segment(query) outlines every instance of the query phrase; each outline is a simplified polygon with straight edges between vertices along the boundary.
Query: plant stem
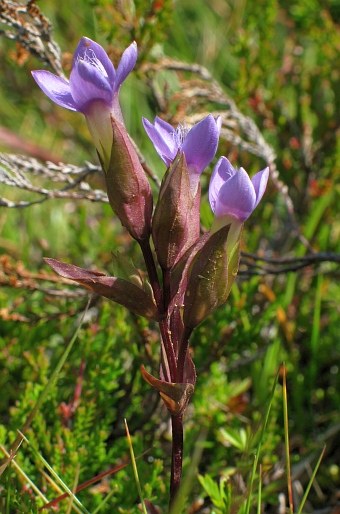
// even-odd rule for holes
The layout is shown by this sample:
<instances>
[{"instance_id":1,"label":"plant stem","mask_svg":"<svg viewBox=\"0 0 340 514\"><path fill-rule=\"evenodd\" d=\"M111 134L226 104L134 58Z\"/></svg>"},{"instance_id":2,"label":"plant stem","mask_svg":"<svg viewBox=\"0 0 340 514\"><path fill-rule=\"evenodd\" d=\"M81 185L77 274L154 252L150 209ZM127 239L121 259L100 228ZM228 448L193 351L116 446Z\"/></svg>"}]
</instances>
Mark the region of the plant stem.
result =
<instances>
[{"instance_id":1,"label":"plant stem","mask_svg":"<svg viewBox=\"0 0 340 514\"><path fill-rule=\"evenodd\" d=\"M169 306L170 298L170 270L163 270L163 291L164 305L164 309L167 310Z\"/></svg>"},{"instance_id":2,"label":"plant stem","mask_svg":"<svg viewBox=\"0 0 340 514\"><path fill-rule=\"evenodd\" d=\"M142 251L150 282L154 295L157 305L161 313L164 313L164 310L162 294L156 268L155 263L149 241L140 241L139 243Z\"/></svg>"},{"instance_id":3,"label":"plant stem","mask_svg":"<svg viewBox=\"0 0 340 514\"><path fill-rule=\"evenodd\" d=\"M183 413L177 416L171 415L172 427L172 458L171 471L170 494L170 501L169 505L170 509L174 504L180 485L182 473L183 443ZM190 329L184 329L178 350L178 357L176 369L176 382L180 383L184 383L184 369L189 340L192 330ZM177 330L179 329L179 325L177 323Z\"/></svg>"},{"instance_id":4,"label":"plant stem","mask_svg":"<svg viewBox=\"0 0 340 514\"><path fill-rule=\"evenodd\" d=\"M178 357L177 366L176 381L182 383L183 383L184 379L184 372L185 362L187 354L189 343L189 339L191 335L192 331L191 329L185 328L183 332L178 351Z\"/></svg>"},{"instance_id":5,"label":"plant stem","mask_svg":"<svg viewBox=\"0 0 340 514\"><path fill-rule=\"evenodd\" d=\"M170 378L173 383L176 377L176 369L177 365L176 363L176 359L169 329L168 320L164 319L159 322L160 331L161 333L162 341L168 361L168 363L170 374Z\"/></svg>"},{"instance_id":6,"label":"plant stem","mask_svg":"<svg viewBox=\"0 0 340 514\"><path fill-rule=\"evenodd\" d=\"M183 413L177 416L171 415L172 427L172 457L171 472L170 493L170 497L169 508L171 509L175 501L180 486L182 471L183 445Z\"/></svg>"},{"instance_id":7,"label":"plant stem","mask_svg":"<svg viewBox=\"0 0 340 514\"><path fill-rule=\"evenodd\" d=\"M178 382L183 383L184 368L188 341L192 331L185 331L184 338L180 338L180 327L177 319L174 325L176 334L173 335L176 342L176 353L172 340L169 317L164 317L159 323L162 340L162 344L166 354L167 363L164 362L164 367L163 372L167 381ZM170 494L169 509L173 506L180 487L182 472L183 444L183 414L175 416L171 414L172 428L172 458L171 471ZM170 300L170 274L169 270L163 271L163 292L161 289L154 260L149 241L140 242L149 278L158 308L163 315L167 312ZM176 357L177 350L178 350L179 366ZM178 345L181 339L181 346Z\"/></svg>"}]
</instances>

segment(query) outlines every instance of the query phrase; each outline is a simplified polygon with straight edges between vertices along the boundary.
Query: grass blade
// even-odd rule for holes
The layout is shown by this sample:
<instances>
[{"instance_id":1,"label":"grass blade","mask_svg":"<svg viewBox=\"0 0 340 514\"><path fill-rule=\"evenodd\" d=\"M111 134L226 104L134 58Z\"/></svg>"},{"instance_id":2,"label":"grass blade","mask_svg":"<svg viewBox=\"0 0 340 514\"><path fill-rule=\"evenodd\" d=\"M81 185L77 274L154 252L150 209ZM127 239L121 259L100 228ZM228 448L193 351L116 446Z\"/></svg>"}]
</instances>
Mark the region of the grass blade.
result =
<instances>
[{"instance_id":1,"label":"grass blade","mask_svg":"<svg viewBox=\"0 0 340 514\"><path fill-rule=\"evenodd\" d=\"M286 368L284 363L282 367L283 371L283 405L284 423L285 445L285 450L287 473L287 483L289 503L289 510L290 514L293 514L294 509L293 498L292 484L291 477L290 454L289 439L288 412L287 388L286 377Z\"/></svg>"},{"instance_id":2,"label":"grass blade","mask_svg":"<svg viewBox=\"0 0 340 514\"><path fill-rule=\"evenodd\" d=\"M251 497L255 478L256 471L258 464L263 440L266 428L268 423L271 407L273 400L278 379L280 372L280 367L275 377L271 393L262 428L259 442L255 456L250 481L249 491L245 510L245 514L249 514L250 510Z\"/></svg>"},{"instance_id":3,"label":"grass blade","mask_svg":"<svg viewBox=\"0 0 340 514\"><path fill-rule=\"evenodd\" d=\"M124 419L128 443L130 451L131 459L136 483L142 507L143 512L144 514L148 514L147 511L143 496L137 468L136 464L136 460L134 454L133 448L129 431L126 419Z\"/></svg>"},{"instance_id":4,"label":"grass blade","mask_svg":"<svg viewBox=\"0 0 340 514\"><path fill-rule=\"evenodd\" d=\"M22 436L30 447L32 451L42 462L49 471L55 480L55 481L59 483L64 491L66 491L67 495L71 498L71 500L81 511L86 514L90 514L89 512L75 495L72 491L63 481L54 470L42 455L32 446L27 438L21 434ZM47 509L46 505L40 510Z\"/></svg>"},{"instance_id":5,"label":"grass blade","mask_svg":"<svg viewBox=\"0 0 340 514\"><path fill-rule=\"evenodd\" d=\"M324 447L319 458L311 477L307 487L304 495L302 499L301 504L297 513L298 514L302 514L302 511L306 502L309 492L313 483L315 477L319 468L325 452L326 448L326 446L324 446Z\"/></svg>"},{"instance_id":6,"label":"grass blade","mask_svg":"<svg viewBox=\"0 0 340 514\"><path fill-rule=\"evenodd\" d=\"M16 462L13 457L10 460L15 468L19 473L42 500L46 502L48 501L41 491L35 485L28 476ZM0 448L7 457L9 457L9 453L6 450L1 444ZM7 514L7 510L6 513Z\"/></svg>"},{"instance_id":7,"label":"grass blade","mask_svg":"<svg viewBox=\"0 0 340 514\"><path fill-rule=\"evenodd\" d=\"M70 497L70 501L68 506L67 509L66 514L71 514L72 509L76 492L77 486L79 479L80 468L80 464L78 463L76 470L75 478L74 480L74 484L72 488L72 496Z\"/></svg>"},{"instance_id":8,"label":"grass blade","mask_svg":"<svg viewBox=\"0 0 340 514\"><path fill-rule=\"evenodd\" d=\"M260 463L259 472L259 478L258 497L258 501L257 510L257 514L261 514L262 510L261 506L262 500L262 466Z\"/></svg>"},{"instance_id":9,"label":"grass blade","mask_svg":"<svg viewBox=\"0 0 340 514\"><path fill-rule=\"evenodd\" d=\"M115 490L112 490L103 500L99 506L94 510L92 514L97 514L107 503L115 493Z\"/></svg>"}]
</instances>

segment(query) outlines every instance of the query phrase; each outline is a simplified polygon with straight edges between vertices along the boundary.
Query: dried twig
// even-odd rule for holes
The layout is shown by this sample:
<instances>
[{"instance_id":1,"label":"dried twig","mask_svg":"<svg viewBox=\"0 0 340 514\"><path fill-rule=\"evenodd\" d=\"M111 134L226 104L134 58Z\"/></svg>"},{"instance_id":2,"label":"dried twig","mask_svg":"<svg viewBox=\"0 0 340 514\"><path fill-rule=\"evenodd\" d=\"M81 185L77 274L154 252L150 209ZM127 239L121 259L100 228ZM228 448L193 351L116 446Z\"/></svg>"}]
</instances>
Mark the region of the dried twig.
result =
<instances>
[{"instance_id":1,"label":"dried twig","mask_svg":"<svg viewBox=\"0 0 340 514\"><path fill-rule=\"evenodd\" d=\"M0 285L7 286L17 289L21 289L33 291L40 291L47 295L65 298L81 298L87 296L88 292L83 288L75 288L72 281L62 278L52 273L48 273L44 270L37 273L33 273L25 268L22 262L13 260L12 258L5 254L0 256ZM64 289L53 289L50 285L46 286L46 283L55 284L71 285L72 289L68 290ZM39 284L44 284L43 286Z\"/></svg>"},{"instance_id":2,"label":"dried twig","mask_svg":"<svg viewBox=\"0 0 340 514\"><path fill-rule=\"evenodd\" d=\"M340 254L337 254L325 252L315 253L301 257L296 257L280 259L270 258L253 254L242 252L241 265L246 266L246 269L241 269L239 273L243 275L273 275L284 274L288 272L294 272L310 266L314 266L324 263L335 263L340 264ZM264 266L257 263L259 262L275 265L270 267Z\"/></svg>"},{"instance_id":3,"label":"dried twig","mask_svg":"<svg viewBox=\"0 0 340 514\"><path fill-rule=\"evenodd\" d=\"M74 315L84 309L84 305L75 308L79 300L82 304L87 298L89 293L85 288L75 287L71 281L59 277L52 273L48 273L44 270L37 273L33 273L26 269L21 261L16 261L7 255L0 255L0 286L7 287L21 291L40 292L47 296L51 296L63 300L73 300L66 305L66 312L51 313L40 315L35 312L30 312L29 308L26 304L25 315L18 313L18 306L23 302L27 303L27 294L14 300L9 306L0 309L0 319L7 321L18 321L28 323L37 322L41 319L51 319ZM73 286L69 289L65 289L68 284ZM56 284L61 284L61 287L57 288Z\"/></svg>"},{"instance_id":4,"label":"dried twig","mask_svg":"<svg viewBox=\"0 0 340 514\"><path fill-rule=\"evenodd\" d=\"M40 196L40 198L28 201L24 201L14 202L5 198L0 195L0 206L11 208L22 208L54 198L80 200L87 200L93 202L97 202L108 203L107 195L105 191L98 189L92 189L86 179L101 171L100 167L90 163L86 162L84 167L78 167L73 165L61 163L57 164L50 162L43 164L33 158L21 155L0 153L0 183L36 194ZM55 183L65 184L63 187L50 189L39 184L34 186L31 177L39 176L39 180L43 179ZM139 159L147 175L160 187L160 182L147 165L144 157L138 149L136 148Z\"/></svg>"},{"instance_id":5,"label":"dried twig","mask_svg":"<svg viewBox=\"0 0 340 514\"><path fill-rule=\"evenodd\" d=\"M61 63L61 53L58 45L52 38L53 29L51 23L42 13L39 8L35 3L35 0L29 0L25 5L9 0L0 0L0 22L9 27L5 30L0 30L0 35L4 36L17 42L20 47L39 59L47 65L51 66L56 73L62 77L64 76Z\"/></svg>"},{"instance_id":6,"label":"dried twig","mask_svg":"<svg viewBox=\"0 0 340 514\"><path fill-rule=\"evenodd\" d=\"M37 203L41 203L51 198L74 199L88 200L92 202L97 202L108 203L107 193L98 189L92 189L86 180L90 176L100 171L99 167L86 162L84 167L79 167L71 165L66 165L62 163L58 165L51 163L42 164L35 159L24 156L9 154L0 154L0 183L33 193L37 194L39 198L35 200L14 202L0 196L0 206L12 208L21 208L30 206ZM55 183L59 183L63 187L50 189L39 185L35 186L31 179L39 175L39 180L43 179Z\"/></svg>"}]
</instances>

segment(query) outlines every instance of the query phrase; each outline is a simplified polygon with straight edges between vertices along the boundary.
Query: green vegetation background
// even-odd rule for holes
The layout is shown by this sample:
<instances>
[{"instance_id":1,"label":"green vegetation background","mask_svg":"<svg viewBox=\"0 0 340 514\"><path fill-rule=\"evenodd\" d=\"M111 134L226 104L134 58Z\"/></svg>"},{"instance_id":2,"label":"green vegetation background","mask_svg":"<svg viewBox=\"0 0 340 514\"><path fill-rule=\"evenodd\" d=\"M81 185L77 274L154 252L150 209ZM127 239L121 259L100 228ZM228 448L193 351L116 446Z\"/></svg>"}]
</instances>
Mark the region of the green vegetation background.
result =
<instances>
[{"instance_id":1,"label":"green vegetation background","mask_svg":"<svg viewBox=\"0 0 340 514\"><path fill-rule=\"evenodd\" d=\"M121 99L128 129L142 150L151 168L161 177L165 169L142 131L141 115L151 119L159 112L143 74L142 64L165 56L206 66L245 115L252 117L277 154L276 166L293 202L297 224L315 251L340 253L340 2L336 0L210 0L110 2L104 0L61 2L42 0L39 6L55 27L55 38L64 53L66 71L78 40L85 35L111 48L111 55L118 57L132 39L136 39L141 51L137 69L124 84ZM184 512L228 512L227 502L213 484L230 476L232 512L237 512L247 494L254 452L275 373L283 360L287 367L292 467L304 487L308 477L308 465L313 467L325 440L328 448L309 500L313 509L332 507L340 487L339 411L340 401L340 300L339 267L329 262L302 270L279 275L239 277L228 302L199 328L192 339L193 354L198 373L196 392L186 415L185 474L188 470L200 429L206 428L203 453L198 467L200 475L210 475L214 482L194 479ZM93 304L76 344L50 397L34 420L27 438L71 488L78 472L80 484L129 456L122 419L127 418L136 454L151 449L138 463L144 495L165 509L170 465L170 435L167 415L154 392L140 379L139 365L157 370L159 346L157 329L102 298ZM29 414L77 326L87 300L56 297L11 286L0 288L0 443L8 448ZM106 205L54 200L22 210L0 207L0 253L3 266L6 259L34 273L46 268L41 259L46 256L112 273L111 250L126 253L142 268L139 253ZM29 71L44 66L33 57L21 55L14 42L0 38L0 125L69 163L82 165L85 160L98 163L83 116L54 106L34 84ZM244 229L244 250L275 257L300 256L306 252L292 225L281 193L270 183L264 199ZM286 492L282 403L282 386L278 384L261 457L263 469L263 513L277 512L279 492ZM93 512L111 490L114 494L100 512L138 513L138 496L130 467L78 495L89 512ZM36 512L42 502L12 466L1 478L0 512ZM42 465L30 446L23 444L15 460L50 500L57 495L41 471ZM266 166L263 161L222 141L217 155L225 155L252 174ZM85 366L79 403L71 414L66 410L72 403L83 365ZM1 194L12 199L26 199L22 192L2 186ZM202 209L207 223L212 220L206 202ZM5 141L0 141L2 151L11 151ZM175 102L166 116L177 114ZM177 84L171 72L164 80ZM187 112L194 112L197 105L193 100ZM64 502L60 512L68 511Z\"/></svg>"}]
</instances>

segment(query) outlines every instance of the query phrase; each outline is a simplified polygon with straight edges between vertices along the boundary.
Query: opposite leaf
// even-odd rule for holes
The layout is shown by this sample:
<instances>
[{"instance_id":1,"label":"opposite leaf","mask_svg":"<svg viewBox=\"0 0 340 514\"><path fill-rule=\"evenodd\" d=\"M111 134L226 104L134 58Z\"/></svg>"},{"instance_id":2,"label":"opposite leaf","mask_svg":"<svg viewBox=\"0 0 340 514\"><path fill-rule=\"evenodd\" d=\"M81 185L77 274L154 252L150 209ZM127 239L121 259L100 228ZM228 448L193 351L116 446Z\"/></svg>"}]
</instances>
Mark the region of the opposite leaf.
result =
<instances>
[{"instance_id":1,"label":"opposite leaf","mask_svg":"<svg viewBox=\"0 0 340 514\"><path fill-rule=\"evenodd\" d=\"M194 392L194 385L190 383L170 383L157 379L152 375L146 371L145 367L141 366L140 370L143 378L146 382L159 392L163 400L165 405L172 415L178 416L183 413L190 399Z\"/></svg>"},{"instance_id":2,"label":"opposite leaf","mask_svg":"<svg viewBox=\"0 0 340 514\"><path fill-rule=\"evenodd\" d=\"M50 258L43 259L50 265L53 270L61 276L75 281L88 289L128 308L131 312L149 319L159 321L160 318L158 310L151 297L146 294L142 289L126 280L115 277L109 277L102 273L83 269L73 265L64 263Z\"/></svg>"}]
</instances>

